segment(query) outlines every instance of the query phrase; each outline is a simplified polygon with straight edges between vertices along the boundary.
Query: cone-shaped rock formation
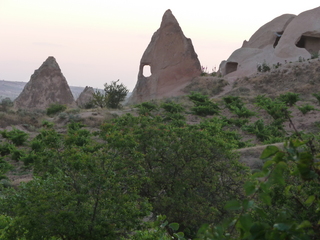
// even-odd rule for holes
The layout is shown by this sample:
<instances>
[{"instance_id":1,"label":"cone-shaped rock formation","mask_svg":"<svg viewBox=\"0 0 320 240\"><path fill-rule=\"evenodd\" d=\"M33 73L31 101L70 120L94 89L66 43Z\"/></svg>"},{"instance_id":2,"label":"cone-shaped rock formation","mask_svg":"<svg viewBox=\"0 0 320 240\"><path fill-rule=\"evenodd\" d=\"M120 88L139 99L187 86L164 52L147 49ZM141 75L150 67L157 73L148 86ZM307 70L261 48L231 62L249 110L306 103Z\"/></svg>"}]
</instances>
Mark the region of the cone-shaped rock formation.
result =
<instances>
[{"instance_id":1,"label":"cone-shaped rock formation","mask_svg":"<svg viewBox=\"0 0 320 240\"><path fill-rule=\"evenodd\" d=\"M84 90L82 91L80 95L76 101L78 107L79 106L81 108L85 108L87 104L89 104L93 99L94 89L91 87L86 86Z\"/></svg>"},{"instance_id":2,"label":"cone-shaped rock formation","mask_svg":"<svg viewBox=\"0 0 320 240\"><path fill-rule=\"evenodd\" d=\"M61 71L59 66L54 57L48 57L46 61L42 64L38 70L35 70L34 74L31 77L29 82L25 86L22 92L14 102L16 108L41 109L47 108L50 104L55 103L70 105L75 103L72 93L66 80Z\"/></svg>"},{"instance_id":3,"label":"cone-shaped rock formation","mask_svg":"<svg viewBox=\"0 0 320 240\"><path fill-rule=\"evenodd\" d=\"M185 37L176 19L172 14L171 10L167 10L163 16L160 28L154 33L150 42L141 59L138 76L138 80L128 103L137 103L160 98L175 96L183 94L182 89L191 82L191 80L201 74L201 66L192 44L191 40ZM144 72L147 65L150 67L151 76L146 76Z\"/></svg>"}]
</instances>

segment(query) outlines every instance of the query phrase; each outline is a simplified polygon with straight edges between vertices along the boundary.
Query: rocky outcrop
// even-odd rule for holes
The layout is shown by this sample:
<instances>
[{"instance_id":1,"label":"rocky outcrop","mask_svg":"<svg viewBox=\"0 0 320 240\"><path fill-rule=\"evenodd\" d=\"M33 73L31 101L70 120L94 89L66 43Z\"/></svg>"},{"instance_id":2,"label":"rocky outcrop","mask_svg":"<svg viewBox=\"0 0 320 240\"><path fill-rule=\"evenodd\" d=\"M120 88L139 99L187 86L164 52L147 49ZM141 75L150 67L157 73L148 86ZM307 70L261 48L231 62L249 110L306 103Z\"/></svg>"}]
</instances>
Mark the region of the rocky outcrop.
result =
<instances>
[{"instance_id":1,"label":"rocky outcrop","mask_svg":"<svg viewBox=\"0 0 320 240\"><path fill-rule=\"evenodd\" d=\"M65 78L62 73L60 68L54 57L48 57L46 61L41 65L39 69L35 71L21 93L14 102L14 106L17 108L38 109L43 109L47 108L50 104L55 103L70 105L75 105L74 99L68 84Z\"/></svg>"},{"instance_id":2,"label":"rocky outcrop","mask_svg":"<svg viewBox=\"0 0 320 240\"><path fill-rule=\"evenodd\" d=\"M312 54L318 54L320 49L320 7L301 13L297 16L292 14L284 14L274 19L257 30L248 41L244 41L243 46L232 53L228 60L221 62L219 69L220 73L228 79L233 79L253 74L257 72L257 66L264 63L270 66L282 64L282 63L299 61L299 59L310 59Z\"/></svg>"},{"instance_id":3,"label":"rocky outcrop","mask_svg":"<svg viewBox=\"0 0 320 240\"><path fill-rule=\"evenodd\" d=\"M92 100L93 99L94 89L91 87L86 86L84 90L81 93L76 101L77 106L81 108L85 108Z\"/></svg>"},{"instance_id":4,"label":"rocky outcrop","mask_svg":"<svg viewBox=\"0 0 320 240\"><path fill-rule=\"evenodd\" d=\"M191 82L193 78L201 74L201 66L190 39L185 37L181 28L170 10L167 10L163 16L160 28L154 33L150 42L141 59L139 69L138 80L128 103L137 103L155 99L159 99L183 94L182 89ZM146 77L144 71L147 66L148 66L150 67L151 75Z\"/></svg>"}]
</instances>

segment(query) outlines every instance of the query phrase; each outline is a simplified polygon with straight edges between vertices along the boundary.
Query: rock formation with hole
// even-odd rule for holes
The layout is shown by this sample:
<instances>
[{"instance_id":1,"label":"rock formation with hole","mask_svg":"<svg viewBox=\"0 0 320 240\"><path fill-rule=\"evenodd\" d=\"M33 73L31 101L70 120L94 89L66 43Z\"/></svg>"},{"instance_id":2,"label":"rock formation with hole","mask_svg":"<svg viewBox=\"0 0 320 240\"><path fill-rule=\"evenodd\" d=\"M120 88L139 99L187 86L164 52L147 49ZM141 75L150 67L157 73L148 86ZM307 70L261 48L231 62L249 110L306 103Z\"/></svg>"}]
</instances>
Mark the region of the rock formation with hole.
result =
<instances>
[{"instance_id":1,"label":"rock formation with hole","mask_svg":"<svg viewBox=\"0 0 320 240\"><path fill-rule=\"evenodd\" d=\"M302 59L310 59L312 55L318 54L320 49L320 7L303 12L297 16L292 14L285 14L278 17L269 22L256 31L248 41L244 41L243 46L232 53L230 57L226 61L222 61L219 68L220 73L228 79L235 79L239 77L248 76L257 73L257 66L266 63L271 69L275 66L289 62L294 62L299 61Z\"/></svg>"},{"instance_id":2,"label":"rock formation with hole","mask_svg":"<svg viewBox=\"0 0 320 240\"><path fill-rule=\"evenodd\" d=\"M92 101L94 92L94 89L91 87L86 86L84 90L81 93L76 101L77 106L81 108L86 108L87 105Z\"/></svg>"},{"instance_id":3,"label":"rock formation with hole","mask_svg":"<svg viewBox=\"0 0 320 240\"><path fill-rule=\"evenodd\" d=\"M154 33L150 42L141 59L139 69L138 80L128 103L138 103L155 99L160 99L166 97L177 96L183 94L182 89L191 82L191 80L201 74L201 66L196 53L192 44L191 39L185 37L182 30L173 14L172 14L171 10L167 10L163 16L160 28ZM147 66L150 66L151 76L145 76L144 71Z\"/></svg>"},{"instance_id":4,"label":"rock formation with hole","mask_svg":"<svg viewBox=\"0 0 320 240\"><path fill-rule=\"evenodd\" d=\"M14 107L22 109L43 109L47 108L50 104L55 103L63 104L68 105L75 105L75 102L72 93L66 80L61 71L59 66L54 57L49 56L39 69L35 71L21 93L14 102Z\"/></svg>"}]
</instances>

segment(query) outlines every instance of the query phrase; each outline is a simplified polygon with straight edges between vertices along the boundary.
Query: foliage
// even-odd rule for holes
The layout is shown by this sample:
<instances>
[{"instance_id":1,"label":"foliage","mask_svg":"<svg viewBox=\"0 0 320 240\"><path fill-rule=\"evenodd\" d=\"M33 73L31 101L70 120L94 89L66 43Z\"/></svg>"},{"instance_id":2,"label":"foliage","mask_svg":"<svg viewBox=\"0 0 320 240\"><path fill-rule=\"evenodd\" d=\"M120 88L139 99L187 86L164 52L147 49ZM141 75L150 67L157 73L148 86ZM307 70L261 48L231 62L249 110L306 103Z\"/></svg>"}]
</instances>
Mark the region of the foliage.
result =
<instances>
[{"instance_id":1,"label":"foliage","mask_svg":"<svg viewBox=\"0 0 320 240\"><path fill-rule=\"evenodd\" d=\"M6 112L10 109L9 108L13 106L13 103L11 99L7 97L3 99L2 99L0 104L1 108L2 111Z\"/></svg>"},{"instance_id":2,"label":"foliage","mask_svg":"<svg viewBox=\"0 0 320 240\"><path fill-rule=\"evenodd\" d=\"M310 111L315 110L315 107L309 104L305 104L303 105L298 107L298 108L304 115Z\"/></svg>"},{"instance_id":3,"label":"foliage","mask_svg":"<svg viewBox=\"0 0 320 240\"><path fill-rule=\"evenodd\" d=\"M201 93L197 92L191 92L190 96L189 94L188 96L191 101L196 105L191 109L193 113L197 115L204 116L218 114L220 109L218 105L218 104L215 103L211 101L207 95L202 95Z\"/></svg>"},{"instance_id":4,"label":"foliage","mask_svg":"<svg viewBox=\"0 0 320 240\"><path fill-rule=\"evenodd\" d=\"M176 232L179 228L179 224L177 223L170 223L166 220L166 216L162 215L158 215L155 221L149 221L147 224L147 228L142 230L136 231L130 239L133 240L152 240L156 239L167 240L176 239L181 240L185 240L183 232ZM170 231L171 235L168 233Z\"/></svg>"},{"instance_id":5,"label":"foliage","mask_svg":"<svg viewBox=\"0 0 320 240\"><path fill-rule=\"evenodd\" d=\"M256 98L256 104L261 108L265 110L273 119L279 123L279 125L286 121L288 116L289 116L290 112L287 107L286 104L278 99L276 99L272 100L271 98L267 97L264 95L258 95Z\"/></svg>"},{"instance_id":6,"label":"foliage","mask_svg":"<svg viewBox=\"0 0 320 240\"><path fill-rule=\"evenodd\" d=\"M125 87L122 83L120 84L116 84L120 81L119 80L115 81L112 81L108 86L107 82L104 86L104 90L107 98L107 107L112 108L120 108L120 102L122 102L125 98L127 95L127 94L129 91L126 86Z\"/></svg>"},{"instance_id":7,"label":"foliage","mask_svg":"<svg viewBox=\"0 0 320 240\"><path fill-rule=\"evenodd\" d=\"M231 200L224 207L229 211L238 213L235 218L226 218L217 225L203 225L198 232L198 239L307 239L319 239L320 235L319 222L319 208L320 204L319 197L320 196L319 185L320 173L318 148L314 144L314 136L302 135L297 131L285 144L283 149L273 146L267 146L260 156L264 161L264 165L262 170L254 173L249 181L244 184L244 189L248 198L242 201L236 200ZM290 117L288 117L289 122L292 124ZM306 141L301 137L307 137Z\"/></svg>"},{"instance_id":8,"label":"foliage","mask_svg":"<svg viewBox=\"0 0 320 240\"><path fill-rule=\"evenodd\" d=\"M312 96L314 96L317 100L320 105L320 92L316 93L313 93Z\"/></svg>"},{"instance_id":9,"label":"foliage","mask_svg":"<svg viewBox=\"0 0 320 240\"><path fill-rule=\"evenodd\" d=\"M239 108L243 107L244 104L243 103L239 96L235 96L229 95L230 96L223 97L223 101L224 101L227 107L227 108L231 109L231 107L235 107L234 106Z\"/></svg>"},{"instance_id":10,"label":"foliage","mask_svg":"<svg viewBox=\"0 0 320 240\"><path fill-rule=\"evenodd\" d=\"M4 142L3 144L0 144L0 155L3 156L9 155L12 151L13 150L16 148L13 144L8 142Z\"/></svg>"},{"instance_id":11,"label":"foliage","mask_svg":"<svg viewBox=\"0 0 320 240\"><path fill-rule=\"evenodd\" d=\"M92 141L92 135L81 128L83 127L76 123L71 123L65 136L59 134L51 128L41 130L40 134L36 137L37 145L32 145L37 156L33 162L35 178L31 181L21 185L19 189L8 189L3 191L5 198L1 199L0 204L1 213L11 217L12 221L5 229L3 233L3 239L19 239L23 237L27 239L47 239L51 238L66 239L116 239L140 225L141 218L149 213L150 208L144 198L138 195L139 186L146 181L143 169L139 167L143 156L134 150L136 145L130 138L116 139L122 147L120 151L107 145ZM88 142L82 139L88 137Z\"/></svg>"},{"instance_id":12,"label":"foliage","mask_svg":"<svg viewBox=\"0 0 320 240\"><path fill-rule=\"evenodd\" d=\"M279 129L279 125L273 124L265 124L264 119L260 119L255 122L251 124L246 125L242 127L243 130L248 132L252 134L255 134L259 141L264 142L272 143L273 142L280 142L285 139L284 138L285 132L281 126Z\"/></svg>"},{"instance_id":13,"label":"foliage","mask_svg":"<svg viewBox=\"0 0 320 240\"><path fill-rule=\"evenodd\" d=\"M152 115L152 113L150 112L157 110L158 108L157 104L152 102L143 102L143 103L135 105L136 108L138 108L138 111L140 115Z\"/></svg>"},{"instance_id":14,"label":"foliage","mask_svg":"<svg viewBox=\"0 0 320 240\"><path fill-rule=\"evenodd\" d=\"M5 138L9 140L14 144L18 146L23 145L26 141L27 140L29 135L23 131L22 131L18 129L14 128L10 131L4 130L0 132L3 138Z\"/></svg>"},{"instance_id":15,"label":"foliage","mask_svg":"<svg viewBox=\"0 0 320 240\"><path fill-rule=\"evenodd\" d=\"M271 70L270 66L264 61L262 64L260 62L257 66L257 71L260 72L267 72Z\"/></svg>"},{"instance_id":16,"label":"foliage","mask_svg":"<svg viewBox=\"0 0 320 240\"><path fill-rule=\"evenodd\" d=\"M1 157L0 158L0 180L7 179L7 177L5 175L7 172L8 171L12 169L13 168L11 164L10 164L5 160ZM1 189L1 184L0 186L0 191Z\"/></svg>"},{"instance_id":17,"label":"foliage","mask_svg":"<svg viewBox=\"0 0 320 240\"><path fill-rule=\"evenodd\" d=\"M47 109L46 111L47 115L53 115L57 113L62 112L65 110L66 110L67 107L64 105L57 103L52 103L54 104L50 104L50 105Z\"/></svg>"},{"instance_id":18,"label":"foliage","mask_svg":"<svg viewBox=\"0 0 320 240\"><path fill-rule=\"evenodd\" d=\"M288 92L284 94L280 94L280 97L279 95L278 99L283 102L288 106L292 106L297 103L296 102L300 100L300 94L296 93Z\"/></svg>"},{"instance_id":19,"label":"foliage","mask_svg":"<svg viewBox=\"0 0 320 240\"><path fill-rule=\"evenodd\" d=\"M93 94L92 97L92 104L101 108L105 108L107 105L107 98L105 94L106 93L104 93L98 89L96 89Z\"/></svg>"},{"instance_id":20,"label":"foliage","mask_svg":"<svg viewBox=\"0 0 320 240\"><path fill-rule=\"evenodd\" d=\"M223 131L219 122L212 121L204 122L198 126L191 126L177 127L170 124L164 124L161 117L150 118L146 116L134 117L130 115L125 115L115 120L115 123L105 123L101 128L101 135L109 144L113 144L115 138L118 134L122 136L132 136L137 144L136 150L144 155L143 167L146 171L149 181L144 184L140 192L141 195L148 198L152 205L154 214L166 214L168 222L178 222L187 236L192 236L197 228L204 222L218 222L226 213L222 206L230 198L241 198L242 193L239 187L246 176L246 168L237 162L234 154L230 150L236 146L236 141L226 144L232 134L227 131Z\"/></svg>"},{"instance_id":21,"label":"foliage","mask_svg":"<svg viewBox=\"0 0 320 240\"><path fill-rule=\"evenodd\" d=\"M121 108L121 104L120 104L126 97L129 91L126 86L122 84L123 83L119 84L118 85L119 79L116 81L112 81L111 84L105 83L104 86L104 90L103 94L100 90L96 90L93 95L93 98L92 103L102 108L106 108L105 107L114 109Z\"/></svg>"},{"instance_id":22,"label":"foliage","mask_svg":"<svg viewBox=\"0 0 320 240\"><path fill-rule=\"evenodd\" d=\"M184 109L181 105L173 102L166 102L161 104L161 108L163 108L166 112L173 113L180 113L185 110Z\"/></svg>"}]
</instances>

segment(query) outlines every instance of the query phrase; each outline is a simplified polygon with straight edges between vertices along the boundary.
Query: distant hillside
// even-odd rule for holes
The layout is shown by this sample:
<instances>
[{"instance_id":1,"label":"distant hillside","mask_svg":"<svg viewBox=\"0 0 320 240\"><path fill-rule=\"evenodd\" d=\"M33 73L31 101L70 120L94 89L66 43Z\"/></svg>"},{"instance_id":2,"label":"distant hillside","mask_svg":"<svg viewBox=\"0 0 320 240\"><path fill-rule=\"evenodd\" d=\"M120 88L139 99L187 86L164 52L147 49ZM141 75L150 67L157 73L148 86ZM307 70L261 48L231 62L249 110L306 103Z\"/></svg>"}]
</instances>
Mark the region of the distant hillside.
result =
<instances>
[{"instance_id":1,"label":"distant hillside","mask_svg":"<svg viewBox=\"0 0 320 240\"><path fill-rule=\"evenodd\" d=\"M23 89L26 84L26 82L9 81L1 80L0 81L0 99L2 99L8 97L12 100L13 100L19 96ZM83 91L84 87L80 87L70 86L70 88L75 99L76 100L82 91Z\"/></svg>"}]
</instances>

